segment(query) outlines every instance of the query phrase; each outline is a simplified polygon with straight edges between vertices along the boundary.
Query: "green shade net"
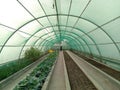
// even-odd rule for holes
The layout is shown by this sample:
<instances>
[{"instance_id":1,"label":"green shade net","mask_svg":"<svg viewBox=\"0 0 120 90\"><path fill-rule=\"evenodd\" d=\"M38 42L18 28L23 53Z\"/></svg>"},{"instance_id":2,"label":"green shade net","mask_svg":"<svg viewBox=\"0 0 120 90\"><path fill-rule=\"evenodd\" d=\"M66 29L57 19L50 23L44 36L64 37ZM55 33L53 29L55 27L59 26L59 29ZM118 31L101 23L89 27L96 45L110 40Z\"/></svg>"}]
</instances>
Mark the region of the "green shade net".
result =
<instances>
[{"instance_id":1,"label":"green shade net","mask_svg":"<svg viewBox=\"0 0 120 90\"><path fill-rule=\"evenodd\" d=\"M36 47L44 51L48 50L55 46L58 43L64 42L63 46L69 49L77 50L77 51L81 52L86 55L91 55L94 57L98 57L109 62L108 64L116 67L116 65L120 65L120 9L120 0L1 0L0 3L0 63L3 63L23 57L25 50L31 47L31 46Z\"/></svg>"}]
</instances>

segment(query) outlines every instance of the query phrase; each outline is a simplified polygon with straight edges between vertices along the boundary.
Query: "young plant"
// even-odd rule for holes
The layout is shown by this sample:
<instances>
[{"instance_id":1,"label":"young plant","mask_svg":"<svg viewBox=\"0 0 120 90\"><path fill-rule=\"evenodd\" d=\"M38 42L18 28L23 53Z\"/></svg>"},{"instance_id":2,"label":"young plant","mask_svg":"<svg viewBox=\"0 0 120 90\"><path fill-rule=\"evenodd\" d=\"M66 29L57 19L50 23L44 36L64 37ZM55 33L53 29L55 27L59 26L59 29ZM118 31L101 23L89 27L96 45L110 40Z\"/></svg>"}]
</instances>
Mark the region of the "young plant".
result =
<instances>
[{"instance_id":1,"label":"young plant","mask_svg":"<svg viewBox=\"0 0 120 90\"><path fill-rule=\"evenodd\" d=\"M38 59L40 57L41 53L39 50L39 49L31 47L31 48L26 50L25 53L25 57L26 59L30 59L34 61Z\"/></svg>"},{"instance_id":2,"label":"young plant","mask_svg":"<svg viewBox=\"0 0 120 90\"><path fill-rule=\"evenodd\" d=\"M56 58L56 54L55 53L51 53L47 58L34 69L29 75L30 76L25 77L27 78L25 79L18 84L14 89L15 90L41 90L42 87L45 81L45 80L49 73L52 67L54 62L55 62Z\"/></svg>"}]
</instances>

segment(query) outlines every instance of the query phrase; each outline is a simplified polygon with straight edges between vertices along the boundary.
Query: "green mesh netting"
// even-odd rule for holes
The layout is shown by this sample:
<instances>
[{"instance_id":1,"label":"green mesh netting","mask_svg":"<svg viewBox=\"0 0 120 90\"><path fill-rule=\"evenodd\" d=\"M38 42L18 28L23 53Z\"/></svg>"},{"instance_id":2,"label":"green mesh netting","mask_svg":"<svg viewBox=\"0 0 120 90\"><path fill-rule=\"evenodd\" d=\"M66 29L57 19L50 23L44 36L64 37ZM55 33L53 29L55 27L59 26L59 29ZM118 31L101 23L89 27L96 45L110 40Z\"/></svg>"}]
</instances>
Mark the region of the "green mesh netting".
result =
<instances>
[{"instance_id":1,"label":"green mesh netting","mask_svg":"<svg viewBox=\"0 0 120 90\"><path fill-rule=\"evenodd\" d=\"M119 39L120 33L120 0L1 0L0 3L0 63L2 63L17 59L18 59L20 55L21 59L25 50L30 47L33 46L45 51L51 48L56 44L62 42L64 47L68 49L78 50L79 51L85 54L89 54L91 55L109 59L112 63L115 63L120 64L120 37Z\"/></svg>"}]
</instances>

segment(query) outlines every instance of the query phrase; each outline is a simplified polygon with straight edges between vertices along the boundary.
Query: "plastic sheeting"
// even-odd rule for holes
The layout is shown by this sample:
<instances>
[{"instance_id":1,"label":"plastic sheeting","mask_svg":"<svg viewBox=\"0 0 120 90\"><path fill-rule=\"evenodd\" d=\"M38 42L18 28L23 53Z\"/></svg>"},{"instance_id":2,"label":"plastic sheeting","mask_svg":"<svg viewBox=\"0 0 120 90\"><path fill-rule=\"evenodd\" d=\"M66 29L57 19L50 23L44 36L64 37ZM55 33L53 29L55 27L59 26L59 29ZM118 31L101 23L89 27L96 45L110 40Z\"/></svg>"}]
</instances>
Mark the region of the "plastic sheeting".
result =
<instances>
[{"instance_id":1,"label":"plastic sheeting","mask_svg":"<svg viewBox=\"0 0 120 90\"><path fill-rule=\"evenodd\" d=\"M77 50L85 54L89 54L93 56L97 56L101 58L109 58L113 63L115 62L120 63L120 37L119 39L120 33L120 0L1 0L0 3L0 63L3 63L8 61L17 59L22 57L25 50L30 47L33 46L33 47L37 47L43 51L48 50L53 47L56 43L63 41L66 41L67 45L69 45L69 48L72 49Z\"/></svg>"}]
</instances>

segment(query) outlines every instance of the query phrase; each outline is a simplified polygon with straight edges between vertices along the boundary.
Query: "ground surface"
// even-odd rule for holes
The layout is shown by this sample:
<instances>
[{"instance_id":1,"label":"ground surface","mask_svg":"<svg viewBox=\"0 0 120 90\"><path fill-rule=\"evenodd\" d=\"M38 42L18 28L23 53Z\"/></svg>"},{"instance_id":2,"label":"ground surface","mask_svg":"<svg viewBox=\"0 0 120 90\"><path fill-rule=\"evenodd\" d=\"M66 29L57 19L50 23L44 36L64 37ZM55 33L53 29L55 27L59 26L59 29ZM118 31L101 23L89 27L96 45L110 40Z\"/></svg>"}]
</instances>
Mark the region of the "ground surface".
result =
<instances>
[{"instance_id":1,"label":"ground surface","mask_svg":"<svg viewBox=\"0 0 120 90\"><path fill-rule=\"evenodd\" d=\"M81 57L85 60L93 65L101 70L105 72L114 78L120 81L120 71L115 70L111 68L99 63L88 58L83 56L79 55Z\"/></svg>"},{"instance_id":2,"label":"ground surface","mask_svg":"<svg viewBox=\"0 0 120 90\"><path fill-rule=\"evenodd\" d=\"M93 84L85 75L80 69L77 65L72 59L66 52L64 52L64 56L67 69L68 73L68 75L71 87L71 90L97 90L95 86Z\"/></svg>"},{"instance_id":3,"label":"ground surface","mask_svg":"<svg viewBox=\"0 0 120 90\"><path fill-rule=\"evenodd\" d=\"M51 78L50 82L48 86L48 90L66 90L65 81L64 67L63 58L63 53L62 51L59 53L59 57L54 68Z\"/></svg>"}]
</instances>

